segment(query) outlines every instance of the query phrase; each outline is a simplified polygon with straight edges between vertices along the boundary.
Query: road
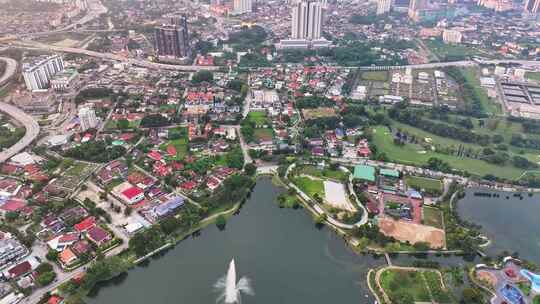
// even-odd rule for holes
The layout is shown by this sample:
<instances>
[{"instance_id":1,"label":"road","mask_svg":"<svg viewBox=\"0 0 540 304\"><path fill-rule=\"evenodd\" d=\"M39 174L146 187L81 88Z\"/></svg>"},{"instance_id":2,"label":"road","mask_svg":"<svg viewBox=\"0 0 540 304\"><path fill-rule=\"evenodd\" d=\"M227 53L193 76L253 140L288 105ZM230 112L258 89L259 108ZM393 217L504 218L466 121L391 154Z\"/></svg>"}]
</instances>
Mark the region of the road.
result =
<instances>
[{"instance_id":1,"label":"road","mask_svg":"<svg viewBox=\"0 0 540 304\"><path fill-rule=\"evenodd\" d=\"M252 163L253 161L249 154L249 147L246 143L241 132L241 128L239 125L235 125L234 127L236 130L237 135L239 139L241 148L243 153L244 159L244 164Z\"/></svg>"},{"instance_id":2,"label":"road","mask_svg":"<svg viewBox=\"0 0 540 304\"><path fill-rule=\"evenodd\" d=\"M2 86L8 82L14 75L17 69L17 65L18 65L17 61L11 58L5 57L0 57L0 60L6 62L6 68L4 73L0 78L0 86Z\"/></svg>"},{"instance_id":3,"label":"road","mask_svg":"<svg viewBox=\"0 0 540 304\"><path fill-rule=\"evenodd\" d=\"M9 116L20 122L25 127L26 131L25 135L15 144L9 148L1 152L0 153L0 164L6 161L13 156L23 150L36 139L40 131L40 127L36 121L33 117L27 114L18 108L12 105L0 101L0 110Z\"/></svg>"},{"instance_id":4,"label":"road","mask_svg":"<svg viewBox=\"0 0 540 304\"><path fill-rule=\"evenodd\" d=\"M33 41L14 41L12 46L33 49L39 49L56 52L74 53L103 59L128 63L134 66L144 67L144 68L161 70L184 71L200 71L205 70L214 71L219 69L221 67L215 66L207 66L185 65L177 65L157 63L144 60L130 58L110 53L104 53L92 51L80 48L64 47L46 44Z\"/></svg>"}]
</instances>

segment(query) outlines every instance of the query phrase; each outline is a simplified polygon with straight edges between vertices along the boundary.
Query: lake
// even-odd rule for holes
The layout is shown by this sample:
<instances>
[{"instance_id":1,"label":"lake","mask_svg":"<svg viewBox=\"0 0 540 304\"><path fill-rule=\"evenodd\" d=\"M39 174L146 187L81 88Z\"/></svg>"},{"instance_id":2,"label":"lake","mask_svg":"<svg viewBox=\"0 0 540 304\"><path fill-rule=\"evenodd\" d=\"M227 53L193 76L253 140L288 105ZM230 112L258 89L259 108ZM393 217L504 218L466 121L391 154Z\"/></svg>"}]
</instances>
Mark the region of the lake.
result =
<instances>
[{"instance_id":1,"label":"lake","mask_svg":"<svg viewBox=\"0 0 540 304\"><path fill-rule=\"evenodd\" d=\"M149 265L137 267L125 275L102 286L95 295L87 299L87 303L172 304L184 303L189 304L215 303L218 294L213 288L214 283L226 273L229 262L234 257L238 277L246 276L251 280L255 295L242 297L243 304L255 303L260 304L293 303L327 304L374 303L367 287L366 275L370 268L384 264L384 258L375 258L370 255L355 255L344 241L328 228L317 229L311 216L306 210L280 209L275 201L282 189L273 185L270 178L265 177L259 179L253 193L238 215L229 219L225 230L221 231L213 225L204 229L198 237L187 239L161 256L150 260Z\"/></svg>"},{"instance_id":2,"label":"lake","mask_svg":"<svg viewBox=\"0 0 540 304\"><path fill-rule=\"evenodd\" d=\"M498 254L505 250L511 253L517 251L521 257L540 265L540 233L535 229L540 223L540 204L539 195L536 194L531 197L527 194L522 194L522 199L515 197L512 193L492 191L486 191L475 189L467 189L465 198L459 201L457 208L459 215L464 219L482 226L482 231L493 243L485 249L486 253L493 255ZM474 196L474 192L497 193L500 197L494 197Z\"/></svg>"}]
</instances>

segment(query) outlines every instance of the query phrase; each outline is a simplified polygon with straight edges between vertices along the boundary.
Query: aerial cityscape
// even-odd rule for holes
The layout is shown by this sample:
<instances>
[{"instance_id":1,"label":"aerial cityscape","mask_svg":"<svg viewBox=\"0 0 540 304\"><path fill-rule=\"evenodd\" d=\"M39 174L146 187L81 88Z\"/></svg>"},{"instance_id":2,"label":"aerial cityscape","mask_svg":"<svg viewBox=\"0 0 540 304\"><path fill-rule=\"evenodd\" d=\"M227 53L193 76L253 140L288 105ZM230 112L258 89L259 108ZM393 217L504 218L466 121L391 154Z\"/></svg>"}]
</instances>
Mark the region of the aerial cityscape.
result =
<instances>
[{"instance_id":1,"label":"aerial cityscape","mask_svg":"<svg viewBox=\"0 0 540 304\"><path fill-rule=\"evenodd\" d=\"M456 304L540 304L540 236L537 232L540 205L540 0L0 0L0 304L205 303L331 303L402 304L425 303Z\"/></svg>"}]
</instances>

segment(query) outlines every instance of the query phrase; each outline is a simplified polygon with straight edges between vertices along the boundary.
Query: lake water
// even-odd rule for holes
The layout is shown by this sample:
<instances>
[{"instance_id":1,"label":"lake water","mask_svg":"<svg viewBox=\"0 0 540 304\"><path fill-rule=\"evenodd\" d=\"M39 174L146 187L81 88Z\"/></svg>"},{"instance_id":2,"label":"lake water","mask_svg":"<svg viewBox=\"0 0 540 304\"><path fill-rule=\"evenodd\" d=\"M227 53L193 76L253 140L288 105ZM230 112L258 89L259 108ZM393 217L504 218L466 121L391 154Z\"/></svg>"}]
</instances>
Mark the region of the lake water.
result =
<instances>
[{"instance_id":1,"label":"lake water","mask_svg":"<svg viewBox=\"0 0 540 304\"><path fill-rule=\"evenodd\" d=\"M540 264L540 235L539 231L540 223L540 195L536 194L531 197L526 194L522 194L522 199L513 196L513 193L497 192L489 192L492 193L498 193L500 197L492 197L474 196L474 192L487 192L473 189L466 190L466 196L458 204L458 212L463 219L481 225L483 233L490 238L492 244L486 248L486 253L494 255L498 254L505 250L512 252L517 251L521 257Z\"/></svg>"},{"instance_id":2,"label":"lake water","mask_svg":"<svg viewBox=\"0 0 540 304\"><path fill-rule=\"evenodd\" d=\"M182 303L191 304L215 303L218 294L213 290L213 284L226 273L229 261L235 258L238 277L245 276L251 279L255 296L243 296L243 304L255 303L259 304L294 303L326 304L375 303L367 288L366 275L370 268L385 263L383 258L374 258L370 255L355 255L335 233L326 228L316 229L313 220L306 210L279 209L275 201L277 195L283 190L273 185L269 178L260 178L251 197L238 214L230 219L225 230L220 232L214 225L202 230L200 237L187 239L158 258L152 259L149 265L135 268L125 275L100 288L97 294L86 300L90 304L96 303L135 304L178 304Z\"/></svg>"}]
</instances>

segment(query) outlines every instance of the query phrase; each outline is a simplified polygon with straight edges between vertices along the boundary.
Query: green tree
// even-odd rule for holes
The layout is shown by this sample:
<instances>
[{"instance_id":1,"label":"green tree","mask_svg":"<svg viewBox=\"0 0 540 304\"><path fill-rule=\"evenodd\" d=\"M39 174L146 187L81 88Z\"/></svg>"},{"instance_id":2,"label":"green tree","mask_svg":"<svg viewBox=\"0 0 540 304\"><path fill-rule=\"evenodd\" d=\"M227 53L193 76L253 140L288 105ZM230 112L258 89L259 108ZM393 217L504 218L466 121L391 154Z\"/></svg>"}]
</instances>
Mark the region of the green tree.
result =
<instances>
[{"instance_id":1,"label":"green tree","mask_svg":"<svg viewBox=\"0 0 540 304\"><path fill-rule=\"evenodd\" d=\"M245 171L247 175L252 176L256 173L257 168L254 164L250 163L249 163L244 166L244 171Z\"/></svg>"},{"instance_id":2,"label":"green tree","mask_svg":"<svg viewBox=\"0 0 540 304\"><path fill-rule=\"evenodd\" d=\"M43 286L49 285L49 284L53 282L56 277L56 273L52 271L48 272L46 272L39 275L38 274L37 281L38 285Z\"/></svg>"},{"instance_id":3,"label":"green tree","mask_svg":"<svg viewBox=\"0 0 540 304\"><path fill-rule=\"evenodd\" d=\"M219 215L216 219L216 226L219 228L217 229L223 230L225 228L227 221L224 215Z\"/></svg>"},{"instance_id":4,"label":"green tree","mask_svg":"<svg viewBox=\"0 0 540 304\"><path fill-rule=\"evenodd\" d=\"M51 249L47 252L46 257L49 261L55 262L56 261L57 261L59 253L55 250Z\"/></svg>"},{"instance_id":5,"label":"green tree","mask_svg":"<svg viewBox=\"0 0 540 304\"><path fill-rule=\"evenodd\" d=\"M213 81L213 73L209 71L205 70L203 70L194 74L192 78L192 82L196 84L203 82L209 82Z\"/></svg>"},{"instance_id":6,"label":"green tree","mask_svg":"<svg viewBox=\"0 0 540 304\"><path fill-rule=\"evenodd\" d=\"M128 129L129 127L129 121L126 119L121 119L117 121L116 125L118 129Z\"/></svg>"}]
</instances>

